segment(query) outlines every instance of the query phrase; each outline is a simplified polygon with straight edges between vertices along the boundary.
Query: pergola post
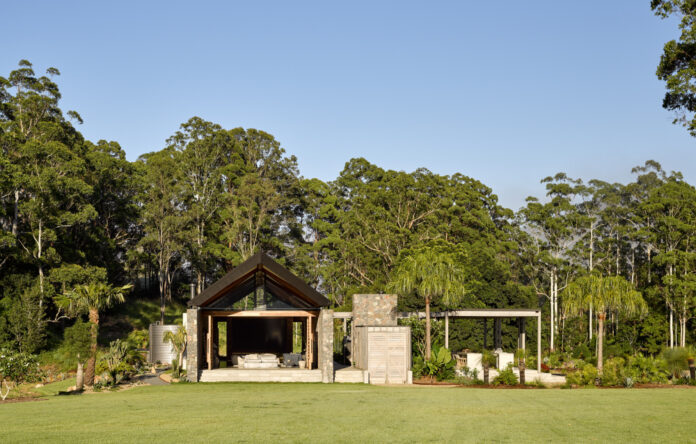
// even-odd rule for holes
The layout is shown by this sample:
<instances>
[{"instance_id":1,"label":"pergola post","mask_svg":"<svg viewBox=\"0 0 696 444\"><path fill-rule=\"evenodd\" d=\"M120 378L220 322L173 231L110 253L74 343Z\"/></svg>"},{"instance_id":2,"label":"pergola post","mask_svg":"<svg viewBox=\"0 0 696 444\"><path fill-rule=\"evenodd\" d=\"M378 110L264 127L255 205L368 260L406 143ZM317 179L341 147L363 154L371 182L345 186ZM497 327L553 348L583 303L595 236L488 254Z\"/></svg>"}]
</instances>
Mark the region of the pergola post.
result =
<instances>
[{"instance_id":1,"label":"pergola post","mask_svg":"<svg viewBox=\"0 0 696 444\"><path fill-rule=\"evenodd\" d=\"M488 328L487 322L487 318L483 318L483 348L484 350L488 348L487 345L487 326Z\"/></svg>"},{"instance_id":2,"label":"pergola post","mask_svg":"<svg viewBox=\"0 0 696 444\"><path fill-rule=\"evenodd\" d=\"M526 351L526 318L521 317L517 318L518 328L518 348Z\"/></svg>"},{"instance_id":3,"label":"pergola post","mask_svg":"<svg viewBox=\"0 0 696 444\"><path fill-rule=\"evenodd\" d=\"M495 350L502 349L502 319L498 317L497 317L495 318L494 319L494 348Z\"/></svg>"},{"instance_id":4,"label":"pergola post","mask_svg":"<svg viewBox=\"0 0 696 444\"><path fill-rule=\"evenodd\" d=\"M445 313L445 348L449 349L449 314L447 313Z\"/></svg>"},{"instance_id":5,"label":"pergola post","mask_svg":"<svg viewBox=\"0 0 696 444\"><path fill-rule=\"evenodd\" d=\"M539 311L537 315L537 371L540 378L541 370L541 352L542 348L541 339L541 311Z\"/></svg>"}]
</instances>

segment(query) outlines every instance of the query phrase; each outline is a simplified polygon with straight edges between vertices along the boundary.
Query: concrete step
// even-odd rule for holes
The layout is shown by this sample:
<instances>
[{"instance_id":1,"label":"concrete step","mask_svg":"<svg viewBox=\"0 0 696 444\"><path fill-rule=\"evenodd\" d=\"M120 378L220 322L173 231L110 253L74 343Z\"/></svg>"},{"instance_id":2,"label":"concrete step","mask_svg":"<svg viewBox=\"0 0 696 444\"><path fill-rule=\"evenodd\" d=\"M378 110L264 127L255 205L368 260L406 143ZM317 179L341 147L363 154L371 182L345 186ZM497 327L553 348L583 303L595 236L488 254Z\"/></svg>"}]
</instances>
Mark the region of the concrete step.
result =
<instances>
[{"instance_id":1,"label":"concrete step","mask_svg":"<svg viewBox=\"0 0 696 444\"><path fill-rule=\"evenodd\" d=\"M343 370L339 370L335 372L334 381L337 383L362 383L366 382L366 372L362 370L354 369L349 370L345 369Z\"/></svg>"}]
</instances>

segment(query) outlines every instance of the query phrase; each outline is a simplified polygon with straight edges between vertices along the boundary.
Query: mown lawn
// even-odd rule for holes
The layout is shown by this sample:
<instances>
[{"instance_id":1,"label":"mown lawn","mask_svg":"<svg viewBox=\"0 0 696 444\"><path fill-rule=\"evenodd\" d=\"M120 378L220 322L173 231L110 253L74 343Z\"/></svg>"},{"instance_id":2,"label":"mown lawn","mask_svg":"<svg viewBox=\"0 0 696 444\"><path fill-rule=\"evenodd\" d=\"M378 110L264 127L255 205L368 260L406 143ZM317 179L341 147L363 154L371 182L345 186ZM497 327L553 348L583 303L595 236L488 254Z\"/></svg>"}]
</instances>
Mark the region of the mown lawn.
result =
<instances>
[{"instance_id":1,"label":"mown lawn","mask_svg":"<svg viewBox=\"0 0 696 444\"><path fill-rule=\"evenodd\" d=\"M169 386L143 386L124 391L72 396L50 396L47 401L0 404L1 442L55 441L60 442L131 442L135 441L164 442L218 442L241 441L309 442L348 441L376 442L393 441L511 441L520 442L559 441L680 442L696 440L696 389L673 389L497 390L431 387L385 387L339 384L177 384Z\"/></svg>"}]
</instances>

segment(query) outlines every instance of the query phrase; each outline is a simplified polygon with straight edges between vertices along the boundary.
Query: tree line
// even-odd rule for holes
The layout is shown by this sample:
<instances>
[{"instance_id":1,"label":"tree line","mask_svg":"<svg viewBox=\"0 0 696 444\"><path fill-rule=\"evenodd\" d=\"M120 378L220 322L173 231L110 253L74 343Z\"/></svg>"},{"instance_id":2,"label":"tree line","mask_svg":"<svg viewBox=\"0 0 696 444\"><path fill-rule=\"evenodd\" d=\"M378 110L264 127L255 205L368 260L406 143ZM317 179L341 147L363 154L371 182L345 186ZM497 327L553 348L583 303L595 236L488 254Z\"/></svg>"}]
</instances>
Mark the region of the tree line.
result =
<instances>
[{"instance_id":1,"label":"tree line","mask_svg":"<svg viewBox=\"0 0 696 444\"><path fill-rule=\"evenodd\" d=\"M158 297L162 316L169 300L188 298L191 284L197 293L259 250L273 256L328 297L336 309L350 309L352 293L384 292L394 287L395 271L425 247L448 251L457 259L463 285L460 297L429 301L435 309L462 307L541 307L544 312L544 341L550 349L569 350L579 346L593 347L597 314L590 306L583 317L572 316L564 304L564 289L585 275L620 276L641 292L649 309L647 314L620 317L618 311L608 313L608 345L655 354L665 345L686 344L689 340L695 302L696 229L694 188L677 172L666 172L654 160L634 168L635 181L625 184L576 180L562 173L544 179L547 196L531 197L518 212L502 207L490 187L462 174L440 175L423 168L410 173L385 169L360 158L350 159L335 180L329 182L301 177L295 156L288 155L274 136L261 130L223 127L195 116L182 124L161 148L130 162L116 141L87 141L76 128L82 122L78 113L59 108L58 69L50 68L39 77L25 60L0 83L0 343L23 352L37 352L50 344L74 318L60 303L75 287L102 282L113 286L136 285L127 298ZM480 325L462 325L454 333L456 346L480 335ZM401 310L423 309L425 303L413 292L400 297Z\"/></svg>"}]
</instances>

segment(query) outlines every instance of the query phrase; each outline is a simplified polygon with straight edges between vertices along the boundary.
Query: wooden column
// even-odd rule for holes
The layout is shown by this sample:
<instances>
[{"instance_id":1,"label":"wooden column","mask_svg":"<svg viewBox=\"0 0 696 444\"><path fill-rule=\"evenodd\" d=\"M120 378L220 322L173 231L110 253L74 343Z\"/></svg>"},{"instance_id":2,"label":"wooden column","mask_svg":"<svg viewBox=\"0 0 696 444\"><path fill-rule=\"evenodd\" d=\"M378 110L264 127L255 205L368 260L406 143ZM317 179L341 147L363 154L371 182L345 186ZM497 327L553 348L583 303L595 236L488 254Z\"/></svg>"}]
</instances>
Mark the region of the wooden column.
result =
<instances>
[{"instance_id":1,"label":"wooden column","mask_svg":"<svg viewBox=\"0 0 696 444\"><path fill-rule=\"evenodd\" d=\"M522 317L517 319L518 327L518 348L524 350L526 349L526 318Z\"/></svg>"},{"instance_id":2,"label":"wooden column","mask_svg":"<svg viewBox=\"0 0 696 444\"><path fill-rule=\"evenodd\" d=\"M208 322L207 345L207 353L208 369L212 371L213 356L213 352L212 348L213 344L213 318L210 314L208 317Z\"/></svg>"},{"instance_id":3,"label":"wooden column","mask_svg":"<svg viewBox=\"0 0 696 444\"><path fill-rule=\"evenodd\" d=\"M306 339L305 362L305 366L308 370L312 368L313 354L313 340L312 317L308 316L306 319Z\"/></svg>"}]
</instances>

